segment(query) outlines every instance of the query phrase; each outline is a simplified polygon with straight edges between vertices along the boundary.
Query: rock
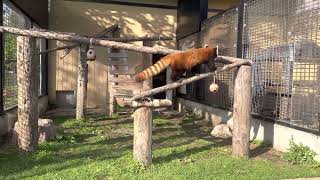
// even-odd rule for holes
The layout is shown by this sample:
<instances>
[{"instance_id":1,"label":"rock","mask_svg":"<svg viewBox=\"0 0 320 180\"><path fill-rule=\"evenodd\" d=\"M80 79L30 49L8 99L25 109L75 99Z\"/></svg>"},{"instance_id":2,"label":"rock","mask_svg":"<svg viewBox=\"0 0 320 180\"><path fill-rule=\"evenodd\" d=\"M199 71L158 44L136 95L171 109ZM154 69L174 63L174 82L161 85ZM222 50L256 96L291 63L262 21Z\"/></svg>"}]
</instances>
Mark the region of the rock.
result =
<instances>
[{"instance_id":1,"label":"rock","mask_svg":"<svg viewBox=\"0 0 320 180\"><path fill-rule=\"evenodd\" d=\"M17 144L18 135L17 131L18 133L18 124L19 123L15 122L14 127L12 130L10 143L15 144Z\"/></svg>"},{"instance_id":2,"label":"rock","mask_svg":"<svg viewBox=\"0 0 320 180\"><path fill-rule=\"evenodd\" d=\"M38 123L39 140L37 141L40 143L42 143L49 140L54 140L56 137L56 133L57 129L52 120L50 119L43 119L39 118ZM12 134L11 143L16 144L17 144L18 135L18 131L19 127L18 128L18 123L16 122L13 129Z\"/></svg>"},{"instance_id":3,"label":"rock","mask_svg":"<svg viewBox=\"0 0 320 180\"><path fill-rule=\"evenodd\" d=\"M233 131L233 119L232 118L228 120L227 123L227 124L231 131Z\"/></svg>"},{"instance_id":4,"label":"rock","mask_svg":"<svg viewBox=\"0 0 320 180\"><path fill-rule=\"evenodd\" d=\"M212 125L215 126L221 124L222 120L222 118L221 117L216 115L212 115L211 118Z\"/></svg>"},{"instance_id":5,"label":"rock","mask_svg":"<svg viewBox=\"0 0 320 180\"><path fill-rule=\"evenodd\" d=\"M219 137L232 137L232 134L227 124L218 124L220 125L216 125L213 129L211 133L212 136Z\"/></svg>"},{"instance_id":6,"label":"rock","mask_svg":"<svg viewBox=\"0 0 320 180\"><path fill-rule=\"evenodd\" d=\"M38 122L39 140L38 139L39 143L45 142L43 141L54 140L56 137L56 133L57 129L52 120L50 119L43 119L39 118Z\"/></svg>"}]
</instances>

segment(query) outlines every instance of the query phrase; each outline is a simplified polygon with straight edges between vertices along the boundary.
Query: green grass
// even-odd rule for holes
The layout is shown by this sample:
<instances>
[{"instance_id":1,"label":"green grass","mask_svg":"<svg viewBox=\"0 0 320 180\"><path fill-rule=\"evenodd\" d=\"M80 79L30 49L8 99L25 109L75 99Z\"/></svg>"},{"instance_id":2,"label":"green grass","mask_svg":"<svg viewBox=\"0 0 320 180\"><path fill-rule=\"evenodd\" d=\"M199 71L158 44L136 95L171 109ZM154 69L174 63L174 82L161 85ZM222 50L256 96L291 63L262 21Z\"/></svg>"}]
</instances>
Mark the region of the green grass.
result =
<instances>
[{"instance_id":1,"label":"green grass","mask_svg":"<svg viewBox=\"0 0 320 180\"><path fill-rule=\"evenodd\" d=\"M231 155L230 140L212 138L208 135L210 128L202 127L194 123L192 116L184 119L183 124L172 123L172 120L160 119L158 118L154 120L155 127L153 131L153 164L149 168L145 168L139 164L132 160L133 125L132 120L109 118L99 116L91 118L90 121L86 122L65 118L58 118L54 121L61 127L56 141L41 144L38 152L30 155L20 155L14 147L0 153L0 179L275 179L320 176L320 167L304 165L291 165L278 159L272 159L266 158L265 152L271 148L259 143L254 150L255 157L248 159L233 158Z\"/></svg>"}]
</instances>

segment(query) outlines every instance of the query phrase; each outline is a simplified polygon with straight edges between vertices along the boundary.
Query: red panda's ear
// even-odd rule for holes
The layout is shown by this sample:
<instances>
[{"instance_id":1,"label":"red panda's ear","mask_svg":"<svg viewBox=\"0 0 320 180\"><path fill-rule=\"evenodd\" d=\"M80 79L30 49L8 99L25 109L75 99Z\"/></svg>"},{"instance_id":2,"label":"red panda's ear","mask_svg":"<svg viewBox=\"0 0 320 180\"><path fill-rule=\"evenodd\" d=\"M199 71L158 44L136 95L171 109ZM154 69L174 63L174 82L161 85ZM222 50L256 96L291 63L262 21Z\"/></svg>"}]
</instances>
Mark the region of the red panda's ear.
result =
<instances>
[{"instance_id":1,"label":"red panda's ear","mask_svg":"<svg viewBox=\"0 0 320 180\"><path fill-rule=\"evenodd\" d=\"M209 47L209 45L205 44L204 47L205 48Z\"/></svg>"}]
</instances>

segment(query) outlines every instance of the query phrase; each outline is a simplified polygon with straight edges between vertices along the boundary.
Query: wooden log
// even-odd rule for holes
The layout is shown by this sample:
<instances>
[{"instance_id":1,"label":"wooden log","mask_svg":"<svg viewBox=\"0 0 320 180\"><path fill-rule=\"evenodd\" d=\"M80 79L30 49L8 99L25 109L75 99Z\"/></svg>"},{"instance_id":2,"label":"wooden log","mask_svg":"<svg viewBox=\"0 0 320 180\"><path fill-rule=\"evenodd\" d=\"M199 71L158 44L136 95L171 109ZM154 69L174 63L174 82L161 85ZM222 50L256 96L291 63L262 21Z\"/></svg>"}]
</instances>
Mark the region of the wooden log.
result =
<instances>
[{"instance_id":1,"label":"wooden log","mask_svg":"<svg viewBox=\"0 0 320 180\"><path fill-rule=\"evenodd\" d=\"M242 65L247 65L251 66L252 65L252 61L248 60L246 60L234 57L224 56L217 56L215 59L216 62L227 64L239 62L244 61L246 62Z\"/></svg>"},{"instance_id":2,"label":"wooden log","mask_svg":"<svg viewBox=\"0 0 320 180\"><path fill-rule=\"evenodd\" d=\"M90 44L90 39L91 41L93 46L98 46L122 49L140 52L152 54L164 54L164 55L173 53L180 52L180 51L170 49L159 47L147 47L138 45L119 42L98 39L85 37L83 36L60 33L52 32L44 32L40 30L29 30L10 27L8 27L0 26L0 32L15 34L23 36L28 36L33 37L44 38L54 40L69 41L81 44Z\"/></svg>"},{"instance_id":3,"label":"wooden log","mask_svg":"<svg viewBox=\"0 0 320 180\"><path fill-rule=\"evenodd\" d=\"M119 26L117 23L113 25L109 27L108 27L102 31L97 34L92 37L94 38L100 38L107 37L109 33L116 30L116 28L117 30ZM68 45L47 50L37 53L40 54L38 55L43 54L53 52L61 50L66 50L64 49L70 50L78 46L80 46L80 44L71 44L73 45ZM42 29L37 29L43 32L52 32L54 31L50 31ZM72 35L76 35L78 34L72 33L68 33Z\"/></svg>"},{"instance_id":4,"label":"wooden log","mask_svg":"<svg viewBox=\"0 0 320 180\"><path fill-rule=\"evenodd\" d=\"M67 33L58 33L53 31L37 30L33 29L29 30L9 27L0 26L0 32L5 33L17 34L17 35L34 37L43 38L54 40L68 41L73 42L80 44L90 44L90 40L92 43L92 45L112 48L129 50L139 52L151 54L160 54L164 55L181 52L183 51L176 50L160 47L149 47L119 42L94 38L90 38L78 35L75 35ZM241 62L244 60L238 58L223 56L219 56L216 58L216 62L229 63ZM251 61L245 61L247 65L252 65Z\"/></svg>"},{"instance_id":5,"label":"wooden log","mask_svg":"<svg viewBox=\"0 0 320 180\"><path fill-rule=\"evenodd\" d=\"M170 90L174 89L187 84L212 76L220 72L224 71L240 66L244 64L248 64L248 62L246 61L240 61L232 64L229 64L224 66L220 69L216 70L216 72L213 72L196 75L190 78L180 81L176 82L163 86L146 91L142 92L139 94L134 96L131 100L133 101L138 100L142 98L147 97L164 92Z\"/></svg>"},{"instance_id":6,"label":"wooden log","mask_svg":"<svg viewBox=\"0 0 320 180\"><path fill-rule=\"evenodd\" d=\"M133 153L134 159L143 164L146 166L150 165L152 162L152 112L150 108L146 107L143 107L136 110L133 115L134 117L134 134Z\"/></svg>"},{"instance_id":7,"label":"wooden log","mask_svg":"<svg viewBox=\"0 0 320 180\"><path fill-rule=\"evenodd\" d=\"M159 37L130 37L112 38L100 38L100 36L99 36L95 38L98 38L104 40L114 41L119 42L126 42L143 41L154 41L159 39ZM76 47L80 45L78 44L71 44L73 45L68 45L51 49L40 52L37 54L43 54L57 51L62 50L75 48ZM161 37L160 35L160 39L163 40L173 40L173 37Z\"/></svg>"},{"instance_id":8,"label":"wooden log","mask_svg":"<svg viewBox=\"0 0 320 180\"><path fill-rule=\"evenodd\" d=\"M88 45L86 45L82 44L81 46L80 44L80 58L78 62L78 73L77 88L77 92L76 99L77 97L76 104L76 119L81 119L85 118L86 112L87 91L88 73L87 57L86 56L88 48Z\"/></svg>"},{"instance_id":9,"label":"wooden log","mask_svg":"<svg viewBox=\"0 0 320 180\"><path fill-rule=\"evenodd\" d=\"M165 41L169 40L173 40L173 37L159 36L150 37L146 36L142 36L144 37L128 37L112 38L101 38L103 39L111 41L123 42L127 42L142 41L158 41L160 39L162 41L167 40Z\"/></svg>"},{"instance_id":10,"label":"wooden log","mask_svg":"<svg viewBox=\"0 0 320 180\"><path fill-rule=\"evenodd\" d=\"M134 134L133 153L134 159L143 164L146 166L150 165L152 162L152 112L151 108L147 107L143 107L138 109L134 112ZM143 59L143 64L144 68L148 67L152 65L151 56L147 54L144 54ZM147 80L143 82L142 91L144 91L152 88L152 80ZM145 45L151 45L148 43L144 42Z\"/></svg>"},{"instance_id":11,"label":"wooden log","mask_svg":"<svg viewBox=\"0 0 320 180\"><path fill-rule=\"evenodd\" d=\"M77 45L74 44L70 45L68 45L60 47L57 47L55 48L42 51L37 54L38 55L44 54L57 51L62 50L69 50L74 48L80 45L76 44Z\"/></svg>"},{"instance_id":12,"label":"wooden log","mask_svg":"<svg viewBox=\"0 0 320 180\"><path fill-rule=\"evenodd\" d=\"M18 120L17 124L18 136L18 145L21 151L27 153L36 151L38 144L38 120L39 116L38 109L38 90L39 82L38 65L39 61L34 57L35 52L34 51L36 42L35 38L24 37L19 35L17 38L17 61L18 101Z\"/></svg>"},{"instance_id":13,"label":"wooden log","mask_svg":"<svg viewBox=\"0 0 320 180\"><path fill-rule=\"evenodd\" d=\"M172 102L170 100L166 99L153 99L149 101L148 100L142 101L130 101L130 99L120 98L116 98L116 100L119 106L122 107L131 107L135 108L140 107L148 107L152 108L157 107L168 107L172 106Z\"/></svg>"},{"instance_id":14,"label":"wooden log","mask_svg":"<svg viewBox=\"0 0 320 180\"><path fill-rule=\"evenodd\" d=\"M101 38L108 37L109 33L112 32L117 31L115 30L119 29L119 24L117 23L114 24L106 28L92 37L97 38Z\"/></svg>"},{"instance_id":15,"label":"wooden log","mask_svg":"<svg viewBox=\"0 0 320 180\"><path fill-rule=\"evenodd\" d=\"M233 127L232 150L232 155L240 157L249 157L249 147L250 131L251 109L252 104L251 103L252 94L251 89L251 66L242 66L238 69L235 80L234 94L233 117Z\"/></svg>"},{"instance_id":16,"label":"wooden log","mask_svg":"<svg viewBox=\"0 0 320 180\"><path fill-rule=\"evenodd\" d=\"M108 115L111 116L113 115L115 110L114 106L115 102L115 94L114 89L120 88L122 87L115 87L117 86L115 82L110 81L110 77L113 77L126 66L120 68L119 66L112 65L108 64L108 81L107 79L108 85L108 90L107 94L108 98ZM119 37L120 35L120 31L118 28L117 30L110 32L108 37ZM108 48L108 53L117 52L121 52L119 51L121 50L117 49Z\"/></svg>"}]
</instances>

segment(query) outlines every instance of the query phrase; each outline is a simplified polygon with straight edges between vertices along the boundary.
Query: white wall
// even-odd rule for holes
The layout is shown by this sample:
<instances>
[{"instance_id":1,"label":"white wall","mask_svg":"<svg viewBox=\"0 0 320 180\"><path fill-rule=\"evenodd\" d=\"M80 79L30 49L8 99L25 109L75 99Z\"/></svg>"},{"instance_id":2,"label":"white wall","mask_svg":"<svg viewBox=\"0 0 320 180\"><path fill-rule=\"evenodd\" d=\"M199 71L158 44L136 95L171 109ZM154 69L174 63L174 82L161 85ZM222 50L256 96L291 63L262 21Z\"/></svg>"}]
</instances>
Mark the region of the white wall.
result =
<instances>
[{"instance_id":1,"label":"white wall","mask_svg":"<svg viewBox=\"0 0 320 180\"><path fill-rule=\"evenodd\" d=\"M301 143L304 145L309 147L318 154L316 158L318 160L320 160L320 136L315 134L292 128L276 123L258 119L252 118L251 123L250 138L253 140L258 140L271 142L276 150L284 152L289 148L289 142L292 137L295 143ZM220 120L225 123L232 118L232 112L216 108L215 108L191 101L179 98L177 99L178 106L180 111L187 109L195 110L199 114L205 115L206 120L211 121Z\"/></svg>"}]
</instances>

